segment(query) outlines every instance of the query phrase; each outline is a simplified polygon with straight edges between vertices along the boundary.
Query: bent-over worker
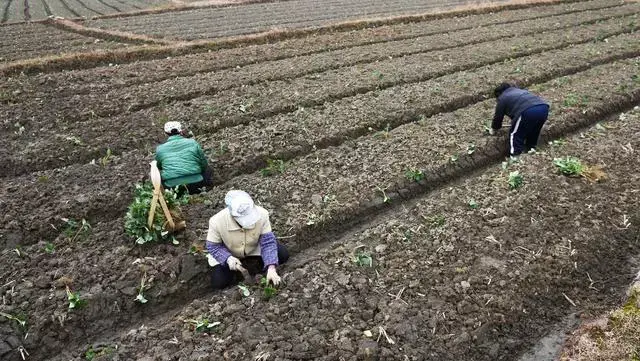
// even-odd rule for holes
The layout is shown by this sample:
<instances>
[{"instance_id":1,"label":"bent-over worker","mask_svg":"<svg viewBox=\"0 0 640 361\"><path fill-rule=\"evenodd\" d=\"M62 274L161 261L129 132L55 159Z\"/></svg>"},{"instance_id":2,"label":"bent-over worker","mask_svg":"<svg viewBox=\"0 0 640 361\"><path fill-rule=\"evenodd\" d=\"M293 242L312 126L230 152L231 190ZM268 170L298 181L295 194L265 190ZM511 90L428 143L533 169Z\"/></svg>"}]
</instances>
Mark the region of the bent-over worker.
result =
<instances>
[{"instance_id":1,"label":"bent-over worker","mask_svg":"<svg viewBox=\"0 0 640 361\"><path fill-rule=\"evenodd\" d=\"M272 231L268 212L262 207L255 205L250 195L243 191L233 190L227 193L225 197L225 208L210 218L206 244L208 255L209 265L213 267L211 273L212 285L214 289L222 289L232 284L237 277L232 271L244 271L242 260L249 258L254 258L258 260L262 270L266 270L267 281L275 285L279 284L281 280L276 270L277 266L287 261L289 257L286 247L279 243Z\"/></svg>"},{"instance_id":2,"label":"bent-over worker","mask_svg":"<svg viewBox=\"0 0 640 361\"><path fill-rule=\"evenodd\" d=\"M501 128L505 114L511 118L511 125L509 143L511 156L520 155L523 151L529 151L536 148L540 132L548 117L549 109L549 104L539 96L533 94L527 90L521 89L512 84L506 83L502 83L494 91L497 98L497 103L490 131L491 135L495 134L495 131Z\"/></svg>"},{"instance_id":3,"label":"bent-over worker","mask_svg":"<svg viewBox=\"0 0 640 361\"><path fill-rule=\"evenodd\" d=\"M164 130L168 137L167 141L157 147L155 157L158 167L161 172L162 183L165 188L174 188L178 186L185 186L190 194L194 194L199 192L204 188L212 186L212 171L208 164L207 159L201 147L196 140L185 137L182 126L180 122L171 121L164 124Z\"/></svg>"}]
</instances>

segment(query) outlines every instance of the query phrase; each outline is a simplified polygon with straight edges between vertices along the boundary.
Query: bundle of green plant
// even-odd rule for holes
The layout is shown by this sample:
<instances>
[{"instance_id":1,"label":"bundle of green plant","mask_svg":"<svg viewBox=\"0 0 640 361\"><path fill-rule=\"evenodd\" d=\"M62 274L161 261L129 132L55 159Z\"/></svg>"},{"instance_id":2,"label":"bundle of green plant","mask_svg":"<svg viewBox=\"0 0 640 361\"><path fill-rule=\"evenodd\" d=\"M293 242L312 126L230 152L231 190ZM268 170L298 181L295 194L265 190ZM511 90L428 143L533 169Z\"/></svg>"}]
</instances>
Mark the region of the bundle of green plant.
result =
<instances>
[{"instance_id":1,"label":"bundle of green plant","mask_svg":"<svg viewBox=\"0 0 640 361\"><path fill-rule=\"evenodd\" d=\"M583 164L578 158L568 156L563 158L555 158L552 163L560 170L561 174L572 177L583 177L589 181L596 182L607 178L606 173L598 166L590 166Z\"/></svg>"},{"instance_id":2,"label":"bundle of green plant","mask_svg":"<svg viewBox=\"0 0 640 361\"><path fill-rule=\"evenodd\" d=\"M562 158L555 158L552 163L559 169L562 174L573 177L578 177L582 175L585 170L585 167L580 160L574 157L569 156Z\"/></svg>"},{"instance_id":3,"label":"bundle of green plant","mask_svg":"<svg viewBox=\"0 0 640 361\"><path fill-rule=\"evenodd\" d=\"M512 171L514 172L510 172L508 178L508 182L510 189L516 189L520 187L521 187L524 182L524 177L518 172L520 171Z\"/></svg>"},{"instance_id":4,"label":"bundle of green plant","mask_svg":"<svg viewBox=\"0 0 640 361\"><path fill-rule=\"evenodd\" d=\"M153 196L153 185L149 182L136 185L134 200L129 206L125 219L125 229L127 234L135 238L136 244L144 244L149 242L168 241L178 244L174 236L167 227L167 220L162 211L156 211L154 217L151 229L150 230L147 223ZM181 215L180 206L187 204L190 197L186 194L179 196L177 192L172 190L164 190L164 198L176 224L182 219Z\"/></svg>"}]
</instances>

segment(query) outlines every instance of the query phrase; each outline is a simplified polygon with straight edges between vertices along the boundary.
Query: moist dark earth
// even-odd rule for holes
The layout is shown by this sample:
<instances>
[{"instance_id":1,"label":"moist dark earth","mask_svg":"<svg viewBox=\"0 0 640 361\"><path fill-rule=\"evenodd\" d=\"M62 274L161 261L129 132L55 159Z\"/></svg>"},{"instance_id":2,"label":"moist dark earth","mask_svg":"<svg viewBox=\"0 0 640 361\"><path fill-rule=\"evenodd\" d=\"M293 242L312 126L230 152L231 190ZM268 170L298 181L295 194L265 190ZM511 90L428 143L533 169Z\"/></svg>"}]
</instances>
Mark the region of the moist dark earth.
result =
<instances>
[{"instance_id":1,"label":"moist dark earth","mask_svg":"<svg viewBox=\"0 0 640 361\"><path fill-rule=\"evenodd\" d=\"M242 43L209 52L195 46L167 58L165 45L148 45L74 32L52 23L25 24L42 36L6 24L0 28L13 34L0 51L0 116L1 122L0 243L0 355L3 360L347 360L515 360L570 314L584 320L616 305L637 269L640 184L637 153L640 148L640 45L637 32L638 3L598 0L509 7L406 21L401 18L360 28L339 27ZM162 124L170 119L182 121L202 144L215 170L215 186L182 206L189 228L178 236L179 243L137 245L124 231L124 216L136 183L144 179L156 145L163 141ZM205 256L188 251L203 245L208 219L223 207L223 195L231 189L244 189L269 211L276 235L291 249L291 261L279 269L285 283L269 300L256 285L245 298L237 287L215 293L210 288ZM493 87L501 81L512 81L549 99L552 111L537 152L510 163L506 158L508 129L491 138L484 131L494 109ZM585 164L603 170L599 181L561 175L553 163L554 158L576 156ZM109 53L139 54L144 49L145 58L122 57L122 62L77 66L70 58L111 59ZM88 301L84 308L69 309L65 285ZM142 277L148 281L147 304L134 302ZM283 160L282 172L264 176L270 160ZM507 179L516 170L523 178L522 187L510 189ZM194 331L195 321L221 322L205 332ZM146 20L131 17L132 21L104 20L119 26ZM91 226L82 231L68 225L84 220ZM62 45L57 53L42 38Z\"/></svg>"}]
</instances>

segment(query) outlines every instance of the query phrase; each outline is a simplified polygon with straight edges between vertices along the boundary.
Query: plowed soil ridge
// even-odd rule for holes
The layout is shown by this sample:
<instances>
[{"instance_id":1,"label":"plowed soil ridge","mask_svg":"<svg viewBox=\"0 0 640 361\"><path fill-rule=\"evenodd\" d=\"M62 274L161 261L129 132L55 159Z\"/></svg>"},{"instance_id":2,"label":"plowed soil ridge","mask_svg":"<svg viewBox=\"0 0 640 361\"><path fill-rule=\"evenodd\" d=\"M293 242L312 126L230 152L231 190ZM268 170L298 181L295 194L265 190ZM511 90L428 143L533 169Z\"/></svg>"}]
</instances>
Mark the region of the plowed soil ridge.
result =
<instances>
[{"instance_id":1,"label":"plowed soil ridge","mask_svg":"<svg viewBox=\"0 0 640 361\"><path fill-rule=\"evenodd\" d=\"M143 318L150 317L148 312L152 313L169 311L176 306L180 307L185 298L196 297L204 292L206 285L206 280L196 276L201 273L203 264L199 263L196 268L196 272L188 276L184 273L189 267L193 273L194 265L188 267L184 264L170 266L166 272L173 270L184 283L178 283L175 288L167 289L160 294L153 295L158 298L159 303L145 308L142 315L137 313L129 301L129 296L123 297L113 293L93 292L91 309L85 313L83 318L72 316L64 321L64 327L59 327L56 320L47 321L45 329L34 325L32 337L36 340L42 336L42 329L48 333L62 335L66 334L77 340L77 333L74 337L68 334L81 330L83 337L92 338L99 334L105 335L114 330L114 325L121 323L123 327L129 327L130 323ZM615 96L602 99L595 99L587 104L579 111L570 111L558 116L555 121L564 126L555 128L560 132L583 126L600 119L605 115L636 103L640 100L640 89L636 87L616 92L611 89L599 89ZM308 247L312 244L300 241L306 238L309 243L313 239L315 245L322 241L335 236L334 231L349 229L353 224L341 217L353 217L352 221L362 221L368 217L383 210L388 205L379 199L366 206L352 208L353 213L342 210L342 215L338 218L333 218L323 224L322 228L308 227L295 230L297 236L294 245L299 250L301 246ZM423 193L435 185L429 181L438 184L446 184L456 177L478 169L487 164L494 162L499 156L501 146L494 142L493 146L478 147L476 152L466 158L461 158L457 164L445 167L450 171L445 169L428 172L429 176L425 184L420 185L417 194ZM575 84L583 84L585 93L593 92L594 87L589 85L590 79L597 79L596 74L629 74L627 67L637 64L638 59L616 64L609 64L597 67L590 71L570 77ZM147 255L157 255L152 266L164 269L165 265L176 262L176 259L166 259L167 255L161 255L164 250L172 254L180 253L179 248L172 251L170 246L159 248L155 247L147 249L132 249L133 253L127 254L125 249L118 250L119 258L124 258L118 262L126 263L137 257L143 257ZM107 233L109 238L121 233L116 228L119 222L115 221L98 228L94 232L101 233L110 229ZM14 259L4 264L11 264L15 267L16 273L12 270L7 279L15 278L21 269L28 269L23 266L23 261ZM195 205L189 211L194 220L200 220L205 213L202 208ZM71 267L85 267L82 263L68 259L73 255L66 252L64 256ZM96 324L89 320L106 318L109 313L109 322L103 325ZM96 329L73 327L77 322L93 325ZM114 309L106 306L114 303L118 304L117 309L121 311L126 310L125 314L121 313L113 313ZM110 245L104 244L99 247L108 253L112 253ZM218 198L219 189L206 196L212 199ZM78 280L77 287L81 287L82 282L92 282L85 276L83 280ZM179 258L179 262L191 262L189 256ZM14 257L12 252L4 251L2 257ZM42 349L36 352L44 354L53 350ZM395 199L394 190L390 188L389 196ZM280 219L277 223L280 229L285 229ZM274 213L283 218L282 209ZM633 84L632 80L628 79L623 85ZM32 260L37 263L44 255ZM568 82L558 82L560 88ZM290 177L294 174L288 173L284 177ZM579 97L583 94L579 92L575 95ZM408 199L406 194L401 198ZM561 93L567 90L559 89ZM125 284L130 281L122 280ZM257 192L259 198L263 197ZM36 250L26 249L31 252ZM102 257L99 253L95 256ZM569 84L566 88L573 86ZM59 241L64 242L64 238ZM126 316L126 319L120 318Z\"/></svg>"},{"instance_id":2,"label":"plowed soil ridge","mask_svg":"<svg viewBox=\"0 0 640 361\"><path fill-rule=\"evenodd\" d=\"M375 64L369 69L355 68L351 71L327 73L327 77L316 80L301 79L299 85L294 83L285 88L284 84L274 83L271 90L258 87L254 95L248 97L258 108L264 104L269 106L268 98L276 96L282 89L288 89L283 95L285 100L280 102L286 104L292 92L296 94L294 104L275 107L262 113L249 111L249 116L240 118L236 124L231 117L230 123L219 126L215 123L209 126L210 120L192 124L202 134L215 131L227 131L226 127L241 125L254 122L250 116L264 117L273 115L276 119L283 116L294 118L299 115L292 113L303 107L318 105L329 106L325 101L341 104L363 94L370 98L378 93L367 94L373 91L380 92L386 89L407 84L419 84L433 78L463 71L468 71L499 63L508 59L516 59L551 50L588 42L595 38L608 36L628 32L626 20L622 19L586 27L581 31L567 35L564 31L553 31L545 34L549 40L541 42L536 36L514 39L515 47L502 53L486 51L487 56L453 63L439 61L437 52L425 56L423 60L419 57L407 57ZM77 138L91 144L93 149L87 151L84 146L77 147L72 143L54 133L48 135L46 129L56 130L57 122L46 121L51 115L42 114L34 117L43 125L25 123L26 128L40 128L36 136L42 139L39 145L26 151L33 154L39 154L39 148L60 147L69 148L70 154L67 160L53 159L53 163L39 159L32 161L12 164L11 158L19 158L8 153L5 175L20 175L22 169L30 171L40 170L89 161L98 157L105 152L108 145L114 154L119 154L132 148L120 145L123 140L121 134L122 127L131 128L134 123L141 122L140 130L148 127L146 117L152 123L154 118L167 117L167 113L154 115L134 114L123 124L121 119L113 127L99 132L97 136L104 139L104 145L97 143L85 133ZM254 170L264 165L264 158L269 156L287 159L297 156L299 152L292 152L286 148L278 153L265 154L261 152L255 153L253 159L242 159L246 166L234 162L235 174ZM369 128L384 126L379 123L366 124L336 135L335 140L321 141L313 145L320 148L336 144L346 137L357 137ZM325 90L319 95L306 89L322 88L322 84L333 79L350 79L344 84ZM174 119L193 122L194 117L188 116L193 111L193 107L178 111ZM435 68L442 65L442 70L428 71L420 74L420 63L424 61L436 63ZM389 71L392 75L379 79L366 74L370 72L374 75L378 69L385 73ZM141 134L135 138L136 146L143 145L148 138ZM447 104L443 106L464 106L474 99L463 101L453 101L457 105ZM94 124L114 123L110 120L95 119ZM22 151L19 159L34 157ZM443 56L448 57L457 54L453 50L450 54L443 51ZM395 127L396 120L391 119L385 122ZM261 127L261 123L247 125L248 128ZM14 137L16 142L25 141L19 137ZM306 91L310 100L304 101ZM517 45L522 38L524 42L522 46ZM112 139L107 138L108 133L113 133ZM473 47L469 47L469 51L477 52ZM228 131L235 132L237 128L232 128ZM478 51L483 52L481 44ZM398 65L403 67L394 70ZM629 43L628 50L633 43Z\"/></svg>"},{"instance_id":3,"label":"plowed soil ridge","mask_svg":"<svg viewBox=\"0 0 640 361\"><path fill-rule=\"evenodd\" d=\"M102 169L98 166L90 164L19 178L7 183L2 192L7 195L12 193L16 186L30 182L43 191L43 195L32 205L32 209L42 209L42 214L48 214L48 218L40 219L25 215L12 216L8 226L20 235L21 242L28 244L43 239L49 239L56 236L50 233L50 224L61 226L61 221L52 210L57 209L69 218L91 218L103 216L111 217L123 212L130 196L129 191L131 185L146 171L147 155L139 153L124 153L121 160L114 160L115 164ZM394 127L420 119L425 114L437 114L435 110L446 111L447 106L454 109L482 100L491 89L486 80L492 78L485 70L477 73L465 73L441 79L434 84L425 84L416 88L379 94L370 100L387 104L395 104L395 99L405 106L414 107L412 111L391 112L397 121L389 125ZM637 51L629 48L629 39L623 37L605 42L574 47L562 52L545 54L544 58L538 56L519 62L496 66L493 71L496 78L488 83L499 81L505 69L523 69L516 79L524 85L537 81L543 82L557 76L561 76L583 71L597 64L638 55ZM358 115L349 102L344 108L349 110L337 119L360 119L379 122L368 124L376 129L383 129L391 118L385 112L373 107L355 107L359 111L374 112L369 115ZM64 179L73 179L78 188L93 190L79 197L75 192L59 187L59 182L65 183ZM116 183L124 180L129 184L128 188L120 189L114 192L92 186L98 183ZM298 149L300 158L309 153L312 157L319 148L303 147L299 144L290 143ZM442 94L435 98L427 89L444 88L453 90L460 87L457 91L450 94ZM603 52L596 58L590 55L602 47L601 43L618 50ZM219 161L228 164L243 162L242 158L226 158L222 154ZM475 85L473 79L479 76L484 78L483 85ZM6 197L8 204L24 201L10 197ZM221 187L233 187L242 176ZM113 206L108 210L104 210L103 202L109 202ZM337 118L320 114L318 119L335 119ZM469 89L477 91L477 95L467 96ZM257 141L262 138L261 133L247 133L255 135ZM315 138L324 139L328 137L318 133ZM330 131L341 131L348 122L340 127ZM214 145L204 144L206 148L212 149ZM412 103L407 103L403 99L412 99ZM543 64L539 69L534 64ZM527 61L535 61L528 65ZM227 139L223 134L221 139ZM249 140L244 145L253 142ZM326 147L332 146L327 142ZM565 59L572 59L571 63ZM415 94L410 96L402 94Z\"/></svg>"}]
</instances>

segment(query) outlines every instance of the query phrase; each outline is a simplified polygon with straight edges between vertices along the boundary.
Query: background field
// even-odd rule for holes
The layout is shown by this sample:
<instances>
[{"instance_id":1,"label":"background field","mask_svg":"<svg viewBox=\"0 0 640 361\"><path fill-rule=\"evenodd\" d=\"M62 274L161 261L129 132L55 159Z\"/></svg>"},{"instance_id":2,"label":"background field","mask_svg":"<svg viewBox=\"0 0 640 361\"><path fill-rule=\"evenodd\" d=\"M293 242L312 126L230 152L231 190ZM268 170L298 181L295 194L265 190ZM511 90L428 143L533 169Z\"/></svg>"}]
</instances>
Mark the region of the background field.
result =
<instances>
[{"instance_id":1,"label":"background field","mask_svg":"<svg viewBox=\"0 0 640 361\"><path fill-rule=\"evenodd\" d=\"M632 108L640 103L640 3L603 0L520 5L434 16L397 18L364 25L326 25L363 16L413 15L429 9L423 2L391 2L383 10L377 1L344 8L294 1L66 23L58 21L0 26L0 116L1 122L0 205L3 225L0 229L0 311L27 319L26 327L0 316L0 358L13 361L29 351L29 360L87 359L87 352L99 354L93 359L186 360L252 359L285 360L515 360L571 314L597 314L619 301L619 293L633 277L638 235L640 113ZM234 289L211 293L204 256L187 252L191 246L202 246L208 218L220 209L225 192L237 188L250 192L270 213L275 232L293 253L292 261L280 269L286 284L272 300L263 300L257 288L245 299ZM163 243L139 247L123 231L124 216L134 185L146 174L166 120L183 120L204 147L215 170L215 188L192 198L184 209L189 225L178 246ZM539 153L501 166L507 147L506 130L491 138L484 133L495 104L491 90L505 79L530 88L552 102L552 112ZM599 184L560 175L552 164L554 157L575 156L604 170L608 178ZM288 31L231 40L218 37L267 30L273 26L324 26L314 31ZM63 286L66 281L89 301L86 308L69 311ZM207 335L194 333L187 320L205 318L222 324ZM133 302L142 277L146 275L150 285L145 306ZM65 220L88 221L92 228L77 238ZM267 177L260 172L273 159L284 162L283 171ZM510 172L523 174L524 185L512 191L507 185ZM370 255L374 267L362 267L352 261L357 251ZM225 22L205 26L215 12L225 15ZM286 17L279 8L292 5ZM423 176L409 180L408 171Z\"/></svg>"}]
</instances>

